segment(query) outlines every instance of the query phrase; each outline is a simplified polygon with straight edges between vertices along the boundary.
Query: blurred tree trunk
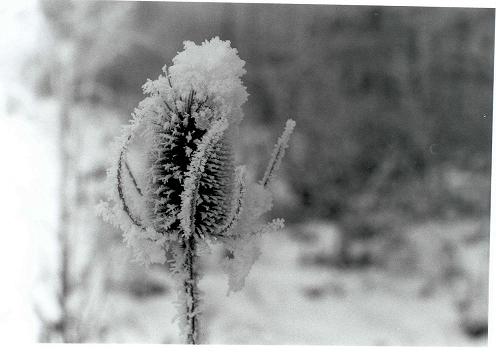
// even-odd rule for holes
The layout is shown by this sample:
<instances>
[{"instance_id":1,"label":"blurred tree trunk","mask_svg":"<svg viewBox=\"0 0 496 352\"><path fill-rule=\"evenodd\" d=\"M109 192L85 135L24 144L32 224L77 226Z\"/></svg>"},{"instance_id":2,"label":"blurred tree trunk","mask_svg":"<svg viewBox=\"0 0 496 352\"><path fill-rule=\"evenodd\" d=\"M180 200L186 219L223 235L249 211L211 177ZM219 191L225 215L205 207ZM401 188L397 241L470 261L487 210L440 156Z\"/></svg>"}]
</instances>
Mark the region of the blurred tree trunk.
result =
<instances>
[{"instance_id":1,"label":"blurred tree trunk","mask_svg":"<svg viewBox=\"0 0 496 352\"><path fill-rule=\"evenodd\" d=\"M70 270L71 246L70 229L72 202L72 196L71 181L73 169L72 165L73 154L71 146L72 140L71 128L72 124L71 117L71 109L74 98L74 65L73 58L75 55L74 49L67 48L70 53L63 53L61 76L58 86L58 96L60 97L59 130L60 176L59 194L60 210L60 216L58 234L58 239L60 247L60 266L59 270L60 280L60 288L58 300L61 311L60 319L57 325L57 330L61 337L63 342L73 342L73 338L70 333L70 323L71 319L68 304L68 300L72 290L70 279Z\"/></svg>"}]
</instances>

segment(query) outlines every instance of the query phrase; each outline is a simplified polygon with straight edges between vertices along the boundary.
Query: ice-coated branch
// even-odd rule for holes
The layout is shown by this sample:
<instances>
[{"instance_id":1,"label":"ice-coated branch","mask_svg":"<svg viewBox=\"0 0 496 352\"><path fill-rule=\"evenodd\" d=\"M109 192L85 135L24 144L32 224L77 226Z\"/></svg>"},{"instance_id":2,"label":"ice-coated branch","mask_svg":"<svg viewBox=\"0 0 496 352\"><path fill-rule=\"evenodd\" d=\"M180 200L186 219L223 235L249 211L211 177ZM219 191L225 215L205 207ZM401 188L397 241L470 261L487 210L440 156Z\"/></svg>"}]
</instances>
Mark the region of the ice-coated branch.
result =
<instances>
[{"instance_id":1,"label":"ice-coated branch","mask_svg":"<svg viewBox=\"0 0 496 352\"><path fill-rule=\"evenodd\" d=\"M184 238L183 241L185 260L184 268L187 274L186 280L184 280L186 313L186 336L188 344L195 344L199 343L199 295L198 284L197 261L196 239L192 236L190 238Z\"/></svg>"},{"instance_id":2,"label":"ice-coated branch","mask_svg":"<svg viewBox=\"0 0 496 352\"><path fill-rule=\"evenodd\" d=\"M118 161L117 172L117 189L120 200L122 204L122 208L134 225L144 230L146 230L142 223L131 211L128 205L124 195L122 175L122 167L125 151L124 147L121 151Z\"/></svg>"},{"instance_id":3,"label":"ice-coated branch","mask_svg":"<svg viewBox=\"0 0 496 352\"><path fill-rule=\"evenodd\" d=\"M127 160L126 160L124 164L128 172L130 178L136 190L140 196L143 196L143 193L141 189L137 183L136 179L133 173L132 172Z\"/></svg>"},{"instance_id":4,"label":"ice-coated branch","mask_svg":"<svg viewBox=\"0 0 496 352\"><path fill-rule=\"evenodd\" d=\"M272 180L276 171L279 169L281 161L284 156L285 151L288 146L288 142L296 124L294 120L288 119L286 123L285 128L283 134L279 138L272 152L270 160L263 177L261 183L264 187L268 186Z\"/></svg>"}]
</instances>

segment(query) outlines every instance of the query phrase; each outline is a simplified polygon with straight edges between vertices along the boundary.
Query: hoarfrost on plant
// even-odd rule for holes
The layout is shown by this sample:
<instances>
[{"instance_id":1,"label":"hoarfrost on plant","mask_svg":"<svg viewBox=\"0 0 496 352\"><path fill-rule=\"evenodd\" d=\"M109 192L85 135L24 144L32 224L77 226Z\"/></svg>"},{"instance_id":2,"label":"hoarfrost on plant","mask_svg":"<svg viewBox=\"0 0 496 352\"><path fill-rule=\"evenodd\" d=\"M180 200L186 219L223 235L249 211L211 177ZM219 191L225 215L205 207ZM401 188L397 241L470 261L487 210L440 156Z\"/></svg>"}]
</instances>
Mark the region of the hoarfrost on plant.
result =
<instances>
[{"instance_id":1,"label":"hoarfrost on plant","mask_svg":"<svg viewBox=\"0 0 496 352\"><path fill-rule=\"evenodd\" d=\"M230 291L239 290L260 252L258 240L261 234L279 230L284 222L278 219L261 226L259 220L272 206L270 183L279 166L295 122L289 119L283 134L279 139L261 182L247 181L244 166L235 167L233 146L242 116L241 107L248 95L240 77L245 73L244 64L229 41L222 41L217 37L198 45L188 41L184 43L184 50L174 58L172 66L163 68L163 73L155 80L148 80L142 88L146 96L134 111L130 124L123 128L121 136L116 139L112 152L113 165L108 171L108 199L98 207L103 218L121 229L126 243L133 248L137 260L146 264L166 262L166 250L171 253L170 266L178 284L178 299L180 303L180 326L189 326L188 341L197 341L199 334L192 326L198 324L198 306L202 299L196 283L202 275L195 259L209 252L209 246L215 243L223 244L229 255L224 262L224 268L229 278ZM127 151L137 139L144 144L146 164L145 169L134 175Z\"/></svg>"}]
</instances>

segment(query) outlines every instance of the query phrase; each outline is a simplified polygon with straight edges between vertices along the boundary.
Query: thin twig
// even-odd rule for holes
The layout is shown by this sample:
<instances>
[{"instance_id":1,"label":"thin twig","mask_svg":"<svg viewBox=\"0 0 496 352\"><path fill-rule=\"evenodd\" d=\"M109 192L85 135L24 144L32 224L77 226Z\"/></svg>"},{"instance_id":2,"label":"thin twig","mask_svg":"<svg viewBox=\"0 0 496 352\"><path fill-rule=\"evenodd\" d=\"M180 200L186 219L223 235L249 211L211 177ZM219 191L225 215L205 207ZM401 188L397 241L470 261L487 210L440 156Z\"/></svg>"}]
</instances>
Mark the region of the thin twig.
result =
<instances>
[{"instance_id":1,"label":"thin twig","mask_svg":"<svg viewBox=\"0 0 496 352\"><path fill-rule=\"evenodd\" d=\"M123 209L133 223L133 224L137 226L143 230L146 230L142 223L131 212L126 201L123 190L122 183L122 174L121 176L122 168L122 163L124 156L125 149L123 148L121 151L118 162L117 173L117 188L119 196L120 199L122 203Z\"/></svg>"},{"instance_id":2,"label":"thin twig","mask_svg":"<svg viewBox=\"0 0 496 352\"><path fill-rule=\"evenodd\" d=\"M292 133L295 126L294 120L288 119L286 122L285 128L281 136L280 136L272 153L272 155L261 182L264 188L268 186L272 179L275 172L276 172L280 165L281 160L284 155L285 150L288 146L288 142L289 138Z\"/></svg>"},{"instance_id":3,"label":"thin twig","mask_svg":"<svg viewBox=\"0 0 496 352\"><path fill-rule=\"evenodd\" d=\"M125 166L132 181L137 191L140 196L143 196L143 193L141 189L138 185L135 177L131 170L127 161L126 159L125 164Z\"/></svg>"},{"instance_id":4,"label":"thin twig","mask_svg":"<svg viewBox=\"0 0 496 352\"><path fill-rule=\"evenodd\" d=\"M185 248L185 264L187 272L187 279L184 283L186 297L189 297L191 300L190 304L186 304L186 323L187 329L186 338L188 344L198 344L198 331L199 325L197 312L198 300L197 273L196 272L196 240L194 236L191 236L183 239L183 244Z\"/></svg>"}]
</instances>

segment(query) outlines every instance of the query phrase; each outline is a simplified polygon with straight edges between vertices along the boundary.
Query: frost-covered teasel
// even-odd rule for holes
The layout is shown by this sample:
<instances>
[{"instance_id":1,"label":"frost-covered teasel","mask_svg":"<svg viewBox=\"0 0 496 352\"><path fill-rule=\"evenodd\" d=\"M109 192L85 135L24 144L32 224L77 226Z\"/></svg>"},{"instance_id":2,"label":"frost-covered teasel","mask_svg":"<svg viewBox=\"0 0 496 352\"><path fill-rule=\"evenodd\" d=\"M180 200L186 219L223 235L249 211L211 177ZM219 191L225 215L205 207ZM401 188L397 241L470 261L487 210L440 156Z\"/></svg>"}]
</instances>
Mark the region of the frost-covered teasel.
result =
<instances>
[{"instance_id":1,"label":"frost-covered teasel","mask_svg":"<svg viewBox=\"0 0 496 352\"><path fill-rule=\"evenodd\" d=\"M201 343L200 296L197 284L201 274L198 265L198 257L207 252L210 245L217 243L223 245L229 254L224 260L224 268L228 275L230 290L236 291L242 288L246 276L260 252L258 245L258 235L279 229L284 225L281 218L262 226L258 219L272 207L272 196L269 190L270 183L279 166L295 123L289 119L283 135L279 138L262 180L258 182L248 181L244 166L235 166L233 146L242 116L241 107L248 95L240 77L245 73L244 64L229 41L222 41L217 37L198 45L188 41L184 43L184 51L178 53L170 67L164 67L163 72L155 81L148 80L143 87L146 97L134 112L130 124L123 129L122 134L115 142L113 165L108 171L108 200L99 204L102 217L120 228L128 245L133 248L137 259L145 264L166 262L166 253L171 253L170 268L176 279L178 290L179 323L188 343ZM143 162L132 164L127 155L131 144L140 141L144 147Z\"/></svg>"}]
</instances>

